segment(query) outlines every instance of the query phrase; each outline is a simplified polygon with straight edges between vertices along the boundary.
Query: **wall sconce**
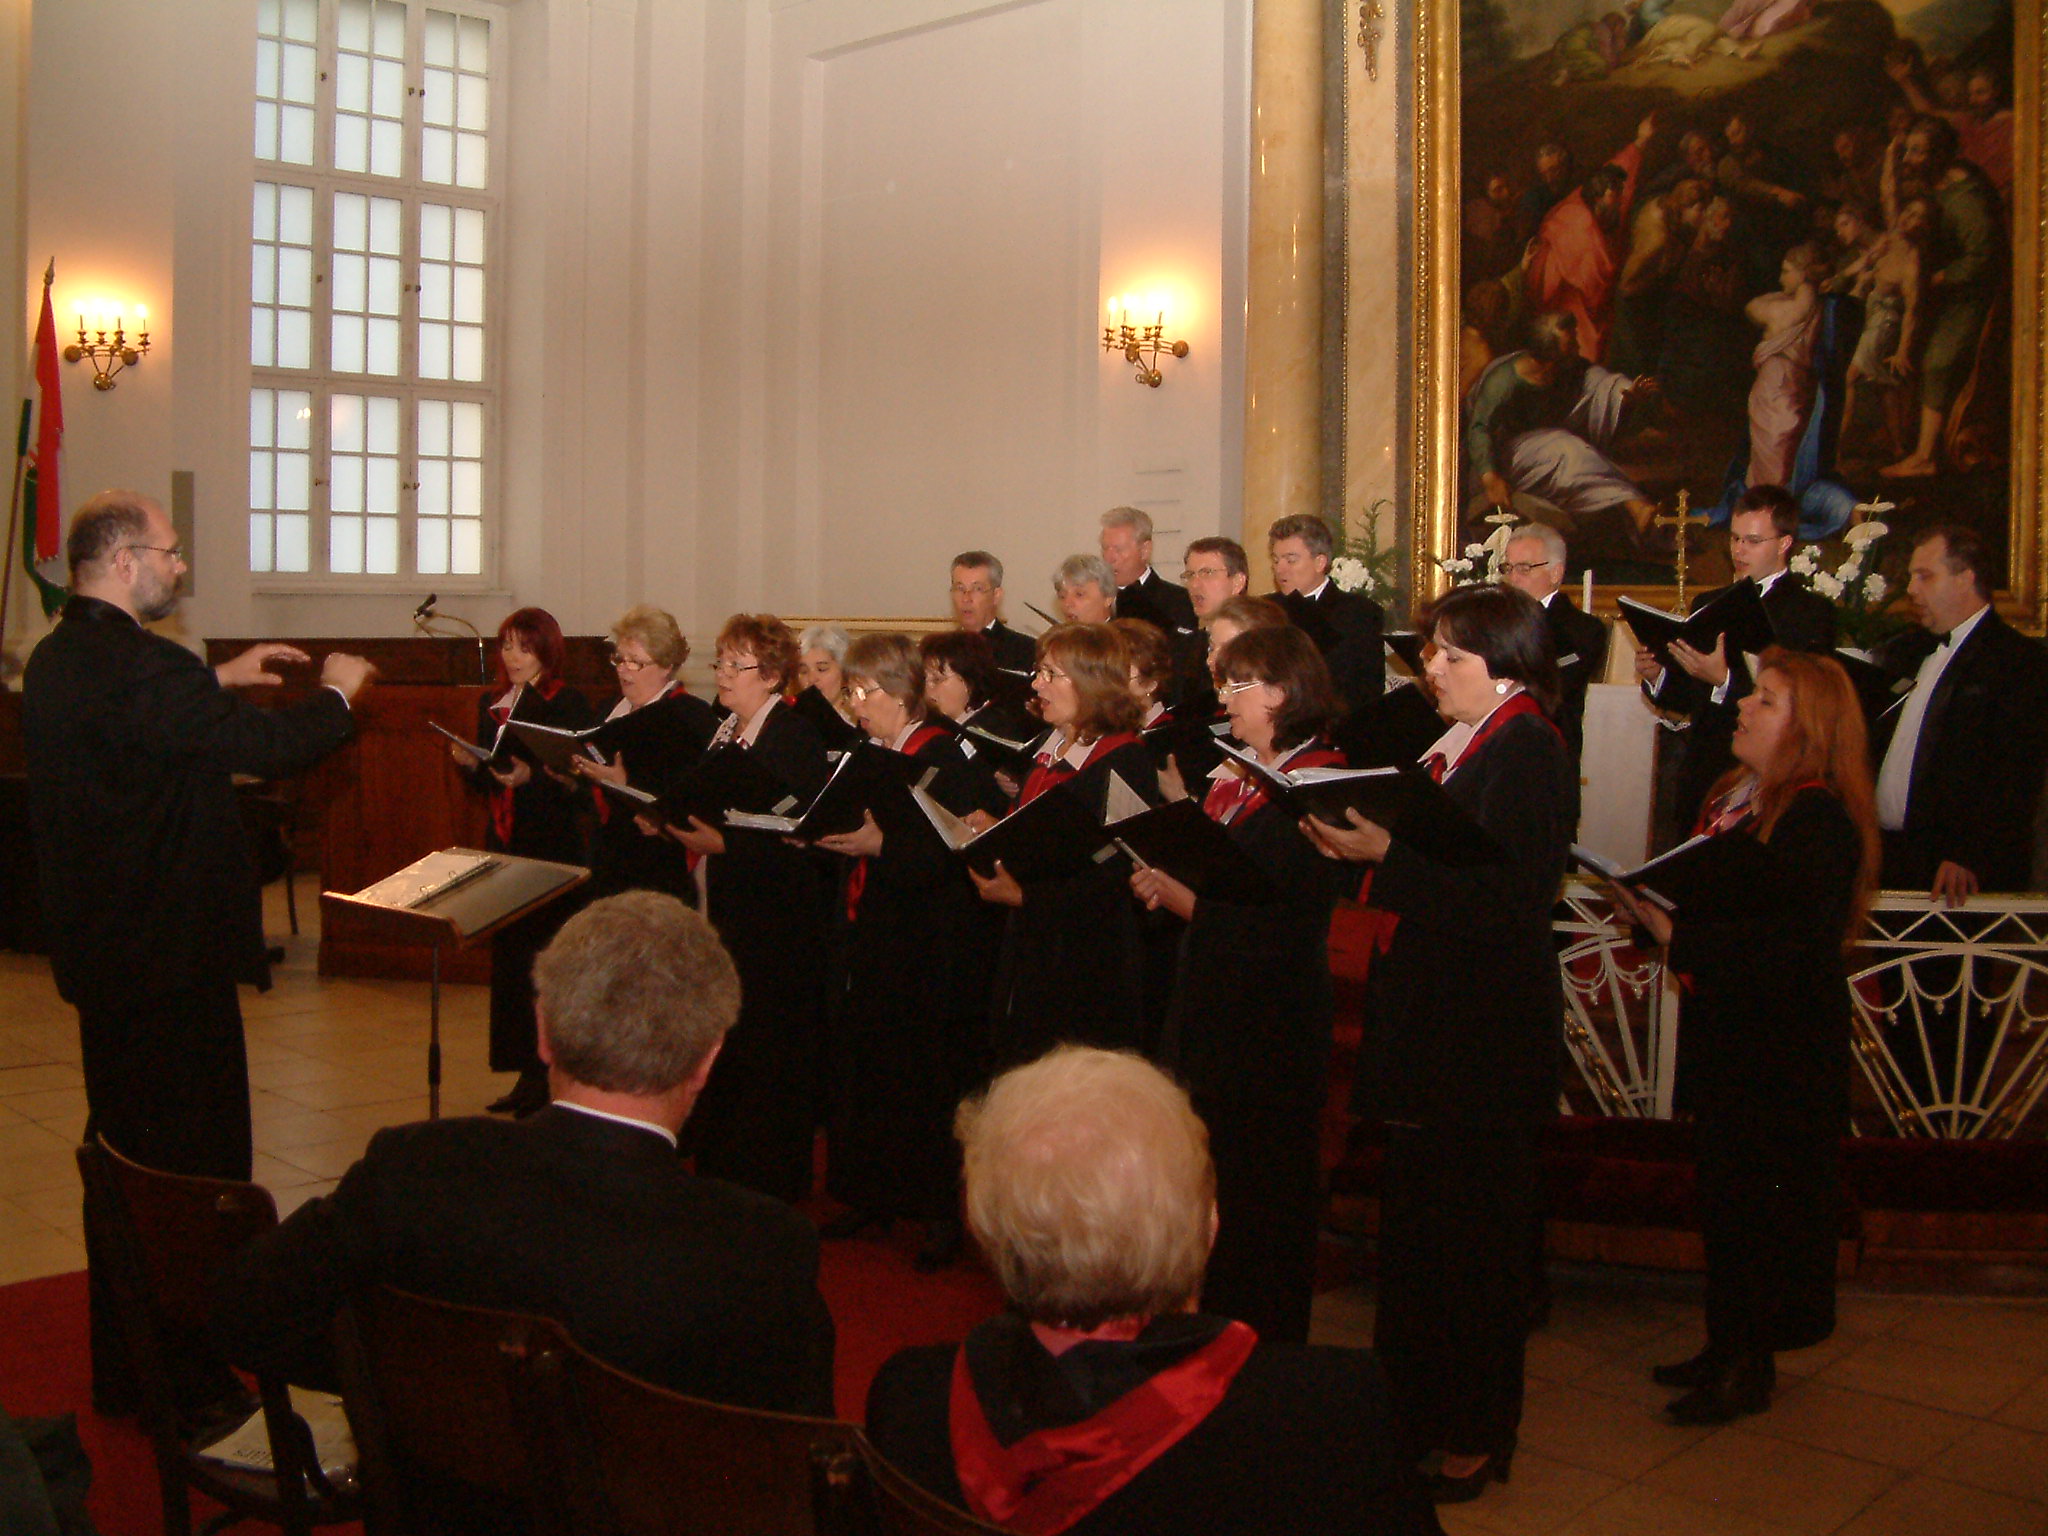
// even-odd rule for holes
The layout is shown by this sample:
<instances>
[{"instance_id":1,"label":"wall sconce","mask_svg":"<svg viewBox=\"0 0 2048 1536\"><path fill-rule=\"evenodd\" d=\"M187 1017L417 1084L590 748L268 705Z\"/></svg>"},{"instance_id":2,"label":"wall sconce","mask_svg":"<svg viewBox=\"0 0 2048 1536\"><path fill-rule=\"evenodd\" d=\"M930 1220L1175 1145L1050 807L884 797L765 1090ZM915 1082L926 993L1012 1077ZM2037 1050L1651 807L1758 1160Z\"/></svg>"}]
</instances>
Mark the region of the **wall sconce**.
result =
<instances>
[{"instance_id":1,"label":"wall sconce","mask_svg":"<svg viewBox=\"0 0 2048 1536\"><path fill-rule=\"evenodd\" d=\"M1112 297L1108 304L1108 321L1103 328L1102 347L1104 351L1119 351L1136 369L1136 382L1155 388L1163 382L1163 376L1158 367L1159 354L1164 351L1176 358L1185 358L1191 349L1185 340L1165 341L1165 300L1157 296L1141 299L1134 294L1120 298ZM1149 324L1131 324L1132 315L1152 312L1156 318Z\"/></svg>"},{"instance_id":2,"label":"wall sconce","mask_svg":"<svg viewBox=\"0 0 2048 1536\"><path fill-rule=\"evenodd\" d=\"M67 362L90 361L93 371L93 387L102 392L115 388L115 377L125 366L133 366L149 351L148 314L144 306L136 306L137 336L131 341L126 334L124 314L118 308L111 314L111 336L107 328L109 317L104 311L94 313L90 339L86 313L77 314L77 343L64 347L63 355Z\"/></svg>"}]
</instances>

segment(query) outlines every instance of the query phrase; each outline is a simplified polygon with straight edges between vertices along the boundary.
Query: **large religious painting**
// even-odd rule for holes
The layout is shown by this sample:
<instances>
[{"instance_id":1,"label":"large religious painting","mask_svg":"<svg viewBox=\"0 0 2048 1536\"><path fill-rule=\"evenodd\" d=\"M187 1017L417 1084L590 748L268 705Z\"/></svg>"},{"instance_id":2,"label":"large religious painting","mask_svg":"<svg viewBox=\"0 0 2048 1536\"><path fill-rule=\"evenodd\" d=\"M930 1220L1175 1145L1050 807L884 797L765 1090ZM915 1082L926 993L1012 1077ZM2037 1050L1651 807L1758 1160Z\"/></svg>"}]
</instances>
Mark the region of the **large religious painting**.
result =
<instances>
[{"instance_id":1,"label":"large religious painting","mask_svg":"<svg viewBox=\"0 0 2048 1536\"><path fill-rule=\"evenodd\" d=\"M1803 536L1845 548L1859 522L1883 520L1900 566L1912 529L1949 518L1981 529L2003 558L2010 604L2039 619L2041 391L2041 0L1977 0L1458 0L1425 0L1416 33L1419 310L1418 545L1451 560L1491 537L1511 513L1560 526L1581 571L1605 588L1658 589L1673 583L1678 539L1686 539L1695 585L1726 573L1723 527L1746 486L1784 484L1800 499ZM1683 501L1693 526L1670 520Z\"/></svg>"}]
</instances>

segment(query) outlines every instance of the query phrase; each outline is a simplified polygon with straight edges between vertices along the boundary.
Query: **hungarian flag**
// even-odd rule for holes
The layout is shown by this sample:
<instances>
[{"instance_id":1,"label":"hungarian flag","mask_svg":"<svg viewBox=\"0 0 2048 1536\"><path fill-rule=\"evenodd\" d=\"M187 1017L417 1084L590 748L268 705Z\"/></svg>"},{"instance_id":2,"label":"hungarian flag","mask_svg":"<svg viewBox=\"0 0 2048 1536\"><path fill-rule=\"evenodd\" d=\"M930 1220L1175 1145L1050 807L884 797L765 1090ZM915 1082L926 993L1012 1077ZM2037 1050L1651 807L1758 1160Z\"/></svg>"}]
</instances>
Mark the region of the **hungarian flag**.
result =
<instances>
[{"instance_id":1,"label":"hungarian flag","mask_svg":"<svg viewBox=\"0 0 2048 1536\"><path fill-rule=\"evenodd\" d=\"M59 474L63 425L58 343L51 294L54 265L45 274L41 312L37 328L35 372L40 400L32 455L29 450L30 401L24 401L17 447L18 461L25 460L23 547L23 564L38 590L46 617L59 611L65 600L59 553L62 506Z\"/></svg>"}]
</instances>

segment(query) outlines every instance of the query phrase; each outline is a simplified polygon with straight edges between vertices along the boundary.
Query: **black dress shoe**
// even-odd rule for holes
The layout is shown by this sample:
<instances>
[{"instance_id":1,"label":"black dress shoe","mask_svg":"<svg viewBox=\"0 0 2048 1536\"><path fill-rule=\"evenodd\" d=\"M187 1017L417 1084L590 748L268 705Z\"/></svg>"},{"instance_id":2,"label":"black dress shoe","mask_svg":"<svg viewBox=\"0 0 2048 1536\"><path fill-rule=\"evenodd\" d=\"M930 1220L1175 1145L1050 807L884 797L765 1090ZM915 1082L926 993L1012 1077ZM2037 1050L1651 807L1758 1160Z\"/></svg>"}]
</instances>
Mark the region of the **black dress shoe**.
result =
<instances>
[{"instance_id":1,"label":"black dress shoe","mask_svg":"<svg viewBox=\"0 0 2048 1536\"><path fill-rule=\"evenodd\" d=\"M887 1233L891 1218L855 1208L847 1210L821 1224L819 1229L821 1237L832 1240L852 1238L873 1226L881 1232Z\"/></svg>"},{"instance_id":2,"label":"black dress shoe","mask_svg":"<svg viewBox=\"0 0 2048 1536\"><path fill-rule=\"evenodd\" d=\"M926 1224L924 1240L913 1259L914 1270L921 1273L932 1273L949 1266L959 1259L964 1249L964 1233L958 1220L950 1218Z\"/></svg>"},{"instance_id":3,"label":"black dress shoe","mask_svg":"<svg viewBox=\"0 0 2048 1536\"><path fill-rule=\"evenodd\" d=\"M1705 1349L1683 1362L1653 1366L1650 1373L1655 1384L1677 1391L1688 1391L1707 1385L1719 1374L1724 1363L1723 1359Z\"/></svg>"},{"instance_id":4,"label":"black dress shoe","mask_svg":"<svg viewBox=\"0 0 2048 1536\"><path fill-rule=\"evenodd\" d=\"M1469 1502L1479 1497L1490 1482L1508 1482L1513 1453L1513 1447L1490 1454L1481 1465L1464 1476L1453 1477L1440 1471L1427 1475L1423 1481L1432 1503L1444 1504Z\"/></svg>"},{"instance_id":5,"label":"black dress shoe","mask_svg":"<svg viewBox=\"0 0 2048 1536\"><path fill-rule=\"evenodd\" d=\"M1771 1354L1744 1355L1728 1363L1710 1380L1671 1403L1666 1411L1673 1422L1683 1426L1724 1425L1739 1417L1763 1412L1768 1408L1775 1383L1775 1367Z\"/></svg>"}]
</instances>

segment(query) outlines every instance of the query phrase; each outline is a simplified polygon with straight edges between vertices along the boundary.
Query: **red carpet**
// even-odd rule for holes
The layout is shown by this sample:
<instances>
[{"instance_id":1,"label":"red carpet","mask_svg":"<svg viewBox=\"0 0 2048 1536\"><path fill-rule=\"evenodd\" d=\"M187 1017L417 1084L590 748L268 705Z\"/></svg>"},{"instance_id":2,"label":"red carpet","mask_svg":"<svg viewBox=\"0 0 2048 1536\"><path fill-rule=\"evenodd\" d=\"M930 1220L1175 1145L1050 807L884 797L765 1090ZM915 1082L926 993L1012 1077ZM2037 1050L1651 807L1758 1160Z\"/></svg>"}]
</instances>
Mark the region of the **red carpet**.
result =
<instances>
[{"instance_id":1,"label":"red carpet","mask_svg":"<svg viewBox=\"0 0 2048 1536\"><path fill-rule=\"evenodd\" d=\"M84 1274L80 1272L0 1287L0 1404L17 1417L75 1412L95 1473L89 1509L105 1536L141 1536L161 1530L157 1481L147 1441L132 1421L102 1421L90 1412ZM889 1353L906 1344L955 1340L1000 1306L1000 1294L989 1275L975 1263L963 1263L937 1275L919 1275L910 1262L919 1236L914 1224L899 1224L892 1238L826 1243L821 1285L837 1326L837 1405L842 1417L859 1420L869 1382Z\"/></svg>"}]
</instances>

